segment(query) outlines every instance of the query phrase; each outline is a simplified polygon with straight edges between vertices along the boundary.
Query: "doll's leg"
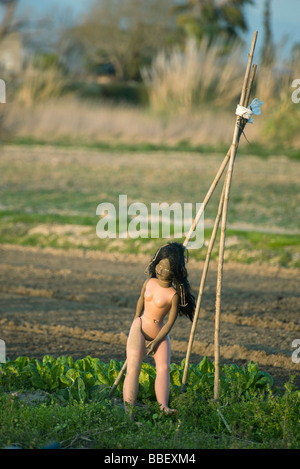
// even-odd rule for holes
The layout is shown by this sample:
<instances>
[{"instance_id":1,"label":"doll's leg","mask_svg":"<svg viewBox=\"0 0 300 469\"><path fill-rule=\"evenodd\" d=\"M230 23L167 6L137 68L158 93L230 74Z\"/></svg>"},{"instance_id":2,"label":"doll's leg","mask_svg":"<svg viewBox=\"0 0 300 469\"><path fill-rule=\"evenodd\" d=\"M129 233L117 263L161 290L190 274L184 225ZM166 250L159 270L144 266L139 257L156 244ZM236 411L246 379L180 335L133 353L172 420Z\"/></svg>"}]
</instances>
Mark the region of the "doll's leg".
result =
<instances>
[{"instance_id":1,"label":"doll's leg","mask_svg":"<svg viewBox=\"0 0 300 469\"><path fill-rule=\"evenodd\" d=\"M156 372L155 391L158 403L159 403L161 408L164 412L172 413L177 411L174 409L170 409L168 405L169 400L169 396L170 374L170 362L171 352L170 341L169 336L165 336L167 337L161 342L156 351L154 355L156 366Z\"/></svg>"},{"instance_id":2,"label":"doll's leg","mask_svg":"<svg viewBox=\"0 0 300 469\"><path fill-rule=\"evenodd\" d=\"M126 402L131 405L135 405L137 398L139 383L139 376L141 369L143 359L145 352L145 339L141 331L141 318L136 318L133 322L130 331L127 342L127 369L123 387L123 398L125 409L126 411Z\"/></svg>"}]
</instances>

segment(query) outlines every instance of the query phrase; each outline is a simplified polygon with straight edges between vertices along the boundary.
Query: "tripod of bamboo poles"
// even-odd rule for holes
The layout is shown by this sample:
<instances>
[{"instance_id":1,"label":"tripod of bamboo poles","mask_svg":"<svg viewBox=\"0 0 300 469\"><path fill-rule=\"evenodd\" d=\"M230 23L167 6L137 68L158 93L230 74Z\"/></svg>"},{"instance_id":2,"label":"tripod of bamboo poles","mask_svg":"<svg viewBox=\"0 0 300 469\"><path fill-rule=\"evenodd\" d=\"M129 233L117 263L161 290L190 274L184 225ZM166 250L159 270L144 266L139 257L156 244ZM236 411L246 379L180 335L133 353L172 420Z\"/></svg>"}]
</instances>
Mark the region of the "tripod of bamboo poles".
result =
<instances>
[{"instance_id":1,"label":"tripod of bamboo poles","mask_svg":"<svg viewBox=\"0 0 300 469\"><path fill-rule=\"evenodd\" d=\"M194 338L197 323L207 274L211 255L219 225L220 219L222 214L222 220L219 253L216 295L215 320L214 352L215 358L214 393L214 399L217 400L219 396L220 342L220 326L221 304L221 293L223 273L224 254L228 204L234 164L240 137L244 130L247 120L237 115L232 144L221 166L222 170L222 174L229 159L229 164L221 195L218 209L213 229L208 247L200 284L193 322L188 345L182 381L181 390L185 387L188 371L190 355ZM250 52L248 56L248 62L246 70L239 104L244 107L248 106L252 86L256 72L257 66L254 64L251 68L257 36L257 32L255 32L253 38ZM221 179L216 177L213 184ZM197 215L195 221L201 217ZM193 232L191 228L188 236ZM187 244L188 240L187 238L184 244Z\"/></svg>"},{"instance_id":2,"label":"tripod of bamboo poles","mask_svg":"<svg viewBox=\"0 0 300 469\"><path fill-rule=\"evenodd\" d=\"M230 162L220 200L218 210L207 253L201 280L199 290L186 357L181 390L185 387L187 376L190 356L200 309L203 292L208 270L211 254L214 244L221 216L222 214L222 226L220 243L217 284L216 305L215 330L215 371L214 398L217 399L219 392L219 367L220 345L220 318L221 290L223 271L224 252L227 216L228 202L234 162L240 137L245 127L247 120L237 116L233 139L231 146L226 155L208 191L188 233L183 244L186 247L191 238L194 231L229 161ZM257 36L257 32L255 32L253 38L244 79L240 101L240 106L247 106L256 71L256 64L251 68ZM127 361L126 359L109 393L109 397L112 397L120 382L127 366Z\"/></svg>"}]
</instances>

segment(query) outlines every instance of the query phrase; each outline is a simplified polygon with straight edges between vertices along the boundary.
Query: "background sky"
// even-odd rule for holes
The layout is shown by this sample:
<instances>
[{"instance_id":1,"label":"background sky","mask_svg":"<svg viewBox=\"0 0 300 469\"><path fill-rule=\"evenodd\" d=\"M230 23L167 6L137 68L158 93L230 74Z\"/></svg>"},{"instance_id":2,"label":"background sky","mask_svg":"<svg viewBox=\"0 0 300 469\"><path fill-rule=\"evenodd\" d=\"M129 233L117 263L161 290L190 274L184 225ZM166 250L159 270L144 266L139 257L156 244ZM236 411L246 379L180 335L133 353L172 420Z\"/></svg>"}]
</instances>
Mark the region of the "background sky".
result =
<instances>
[{"instance_id":1,"label":"background sky","mask_svg":"<svg viewBox=\"0 0 300 469\"><path fill-rule=\"evenodd\" d=\"M288 56L293 44L298 43L300 44L300 0L271 0L271 24L274 42L278 45L285 43L282 52L285 58ZM264 0L256 0L255 5L246 7L245 11L248 22L249 32L244 36L250 44L254 31L258 30L258 41L257 43L258 49L263 40L263 24Z\"/></svg>"},{"instance_id":2,"label":"background sky","mask_svg":"<svg viewBox=\"0 0 300 469\"><path fill-rule=\"evenodd\" d=\"M293 43L300 43L300 0L271 0L271 23L274 42L278 45L283 45L282 50L283 57L288 57ZM62 12L68 8L71 13L77 16L84 13L92 0L46 0L42 1L36 0L19 0L19 4L18 8L20 12L24 8L31 7L35 15L42 15L46 13L55 16L58 12ZM246 7L245 12L249 28L249 32L244 35L246 42L250 44L252 39L253 33L256 29L258 32L257 50L259 50L263 40L263 22L264 0L256 0L255 5Z\"/></svg>"}]
</instances>

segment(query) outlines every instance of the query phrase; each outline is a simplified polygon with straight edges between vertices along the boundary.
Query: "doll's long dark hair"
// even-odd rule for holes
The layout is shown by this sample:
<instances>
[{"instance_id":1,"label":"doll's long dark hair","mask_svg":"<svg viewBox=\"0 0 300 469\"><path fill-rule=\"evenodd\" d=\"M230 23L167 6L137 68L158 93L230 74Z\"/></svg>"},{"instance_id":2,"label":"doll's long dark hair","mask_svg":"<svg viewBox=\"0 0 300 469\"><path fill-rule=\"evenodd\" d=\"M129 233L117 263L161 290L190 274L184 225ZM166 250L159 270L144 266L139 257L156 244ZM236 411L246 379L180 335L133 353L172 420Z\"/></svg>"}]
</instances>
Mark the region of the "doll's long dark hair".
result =
<instances>
[{"instance_id":1,"label":"doll's long dark hair","mask_svg":"<svg viewBox=\"0 0 300 469\"><path fill-rule=\"evenodd\" d=\"M156 276L155 266L164 258L168 258L173 276L172 280L172 284L178 295L180 300L179 313L188 317L192 322L195 308L195 299L191 291L191 288L188 279L187 271L185 265L186 263L185 252L187 252L182 244L174 242L170 242L159 248L156 252L145 271L149 276L151 278Z\"/></svg>"}]
</instances>

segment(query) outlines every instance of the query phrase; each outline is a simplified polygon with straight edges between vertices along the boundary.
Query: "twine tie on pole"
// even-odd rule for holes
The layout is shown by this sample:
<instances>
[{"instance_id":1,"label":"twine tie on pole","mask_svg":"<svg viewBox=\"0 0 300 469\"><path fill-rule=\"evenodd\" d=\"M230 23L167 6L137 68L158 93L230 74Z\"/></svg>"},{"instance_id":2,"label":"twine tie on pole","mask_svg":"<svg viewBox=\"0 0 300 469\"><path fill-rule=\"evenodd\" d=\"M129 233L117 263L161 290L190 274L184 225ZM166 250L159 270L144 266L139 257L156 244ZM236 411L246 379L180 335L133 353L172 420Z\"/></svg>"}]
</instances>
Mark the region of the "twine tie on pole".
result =
<instances>
[{"instance_id":1,"label":"twine tie on pole","mask_svg":"<svg viewBox=\"0 0 300 469\"><path fill-rule=\"evenodd\" d=\"M245 119L250 123L252 124L253 122L253 115L260 115L261 113L261 107L263 103L263 101L261 101L257 98L255 98L251 103L249 107L245 107L238 104L236 110L236 115L241 117Z\"/></svg>"}]
</instances>

